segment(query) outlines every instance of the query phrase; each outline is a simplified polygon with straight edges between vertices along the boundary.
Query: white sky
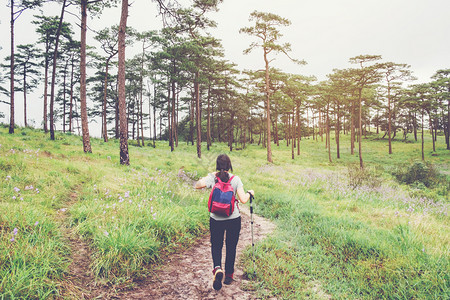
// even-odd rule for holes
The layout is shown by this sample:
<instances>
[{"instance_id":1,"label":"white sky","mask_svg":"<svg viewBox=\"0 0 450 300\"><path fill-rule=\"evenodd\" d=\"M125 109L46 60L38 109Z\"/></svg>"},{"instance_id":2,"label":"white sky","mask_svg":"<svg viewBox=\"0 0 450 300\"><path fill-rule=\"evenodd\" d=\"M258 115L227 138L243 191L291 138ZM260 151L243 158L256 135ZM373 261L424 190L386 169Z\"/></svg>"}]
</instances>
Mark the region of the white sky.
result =
<instances>
[{"instance_id":1,"label":"white sky","mask_svg":"<svg viewBox=\"0 0 450 300\"><path fill-rule=\"evenodd\" d=\"M249 36L239 33L239 29L251 25L247 18L253 10L275 13L292 21L292 26L279 29L284 35L280 41L292 43L291 56L307 61L307 65L299 67L280 55L272 64L286 72L315 76L322 81L335 68L341 69L351 67L348 61L350 57L365 54L382 55L383 60L409 64L419 82L427 82L438 69L450 68L450 0L276 0L224 0L219 7L219 12L210 13L209 17L218 23L218 27L211 31L215 37L221 39L225 50L226 59L237 64L239 69L261 69L263 65L262 53L256 51L244 56L243 52L253 40ZM129 11L128 25L140 31L159 29L162 21L156 15L156 4L149 0L134 0ZM16 44L34 43L37 38L34 27L30 22L33 15L39 12L25 12L16 23ZM3 1L0 16L2 37L0 41L0 61L9 54L9 10L6 6L7 1ZM105 11L98 19L88 20L88 24L92 29L97 30L118 23L120 16L120 7ZM42 121L42 99L36 96L30 99L30 107L29 118L35 120L37 125ZM23 124L22 94L16 93L16 119L18 124ZM0 104L0 111L5 113L6 117L1 122L9 122L9 105ZM60 8L56 6L47 9L53 15L59 15ZM66 15L66 21L73 23L77 21L72 15ZM127 53L127 57L131 57L133 52L130 48ZM99 132L91 130L91 134L99 136ZM79 39L78 29L74 27L77 39ZM92 42L93 32L88 32ZM72 12L78 13L77 9L71 8ZM7 100L3 95L2 100Z\"/></svg>"}]
</instances>

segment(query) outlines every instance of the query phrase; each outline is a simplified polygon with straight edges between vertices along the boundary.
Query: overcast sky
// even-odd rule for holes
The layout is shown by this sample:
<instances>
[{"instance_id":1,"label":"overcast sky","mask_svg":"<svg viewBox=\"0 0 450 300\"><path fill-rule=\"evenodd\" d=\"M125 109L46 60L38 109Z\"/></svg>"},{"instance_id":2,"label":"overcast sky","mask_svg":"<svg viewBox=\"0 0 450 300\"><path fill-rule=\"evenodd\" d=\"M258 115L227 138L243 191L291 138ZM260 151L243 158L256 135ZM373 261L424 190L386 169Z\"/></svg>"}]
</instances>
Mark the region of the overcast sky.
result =
<instances>
[{"instance_id":1,"label":"overcast sky","mask_svg":"<svg viewBox=\"0 0 450 300\"><path fill-rule=\"evenodd\" d=\"M336 68L341 69L353 66L347 62L350 57L365 54L381 55L384 61L409 64L419 82L427 82L438 69L450 68L450 0L261 0L224 0L219 7L219 12L210 13L209 17L217 22L218 26L210 32L222 41L225 51L226 59L237 64L239 69L262 69L264 65L261 51L255 51L245 56L242 51L247 48L252 41L251 37L239 33L240 28L253 25L248 21L250 13L255 10L274 13L290 20L293 24L280 30L284 35L280 41L292 43L291 57L306 60L307 65L299 67L280 55L272 64L286 72L315 76L321 81ZM157 29L161 28L161 21L156 12L156 4L149 0L130 0L128 25L140 31ZM25 12L16 23L16 44L34 43L37 37L31 24L32 15L39 12ZM2 37L0 41L0 61L9 54L9 11L5 0L0 14ZM98 19L88 20L88 25L95 31L114 24L118 24L120 16L120 6L104 12ZM30 116L39 125L42 118L42 99L30 99L35 105ZM22 95L16 94L16 120L23 125L22 106ZM7 117L0 122L8 122L9 109L8 105L0 104L0 109ZM79 22L72 16L67 14L67 22ZM53 15L59 15L59 7L53 7ZM77 40L79 38L79 30L75 28ZM131 57L132 51L128 50L127 57ZM71 12L78 13L77 9L71 8ZM88 31L88 36L92 37L94 33Z\"/></svg>"}]
</instances>

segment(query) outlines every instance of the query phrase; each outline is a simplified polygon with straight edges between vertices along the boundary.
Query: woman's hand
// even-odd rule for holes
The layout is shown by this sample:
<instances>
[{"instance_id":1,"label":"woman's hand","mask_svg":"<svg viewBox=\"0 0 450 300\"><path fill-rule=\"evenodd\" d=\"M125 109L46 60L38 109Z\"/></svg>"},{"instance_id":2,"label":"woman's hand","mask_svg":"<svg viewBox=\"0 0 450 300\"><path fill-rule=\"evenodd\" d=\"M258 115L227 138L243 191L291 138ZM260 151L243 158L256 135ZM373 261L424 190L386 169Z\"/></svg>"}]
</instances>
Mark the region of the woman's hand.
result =
<instances>
[{"instance_id":1,"label":"woman's hand","mask_svg":"<svg viewBox=\"0 0 450 300\"><path fill-rule=\"evenodd\" d=\"M245 204L250 198L250 192L254 197L254 191L252 190L247 191L249 192L245 192L243 188L241 187L237 189L237 194L239 198L240 202Z\"/></svg>"},{"instance_id":2,"label":"woman's hand","mask_svg":"<svg viewBox=\"0 0 450 300\"><path fill-rule=\"evenodd\" d=\"M196 182L194 186L197 189L201 189L205 187L206 187L205 179L203 178L202 178Z\"/></svg>"}]
</instances>

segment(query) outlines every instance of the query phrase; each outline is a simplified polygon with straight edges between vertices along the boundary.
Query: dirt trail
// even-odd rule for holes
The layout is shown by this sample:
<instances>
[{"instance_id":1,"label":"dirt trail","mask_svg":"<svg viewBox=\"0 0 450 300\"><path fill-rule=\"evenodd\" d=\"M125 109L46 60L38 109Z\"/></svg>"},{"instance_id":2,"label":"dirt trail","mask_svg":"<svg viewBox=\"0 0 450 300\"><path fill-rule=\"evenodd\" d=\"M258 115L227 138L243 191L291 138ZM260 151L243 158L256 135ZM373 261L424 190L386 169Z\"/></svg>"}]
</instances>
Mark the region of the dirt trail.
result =
<instances>
[{"instance_id":1,"label":"dirt trail","mask_svg":"<svg viewBox=\"0 0 450 300\"><path fill-rule=\"evenodd\" d=\"M75 188L70 196L69 201L65 202L65 207L58 210L56 217L62 232L69 244L71 253L71 262L62 282L61 295L63 299L85 299L104 298L111 294L107 286L100 284L96 284L95 278L90 268L91 260L91 251L89 247L70 227L67 221L68 215L68 210L78 199L78 194Z\"/></svg>"},{"instance_id":2,"label":"dirt trail","mask_svg":"<svg viewBox=\"0 0 450 300\"><path fill-rule=\"evenodd\" d=\"M72 255L72 261L62 282L62 297L72 299L256 299L255 294L249 291L245 291L240 288L246 281L239 263L242 252L246 247L251 246L251 232L250 213L247 205L241 205L242 228L238 245L234 278L236 280L230 285L224 285L220 291L215 291L212 287L212 263L209 234L205 235L189 248L168 257L166 261L160 265L151 265L151 277L135 282L136 286L133 290L118 291L120 287L112 288L100 282L96 282L95 278L90 268L91 260L91 251L89 247L67 224L68 210L78 199L78 191L74 190L66 204L65 208L59 210L56 218L64 235L69 242ZM275 225L271 222L254 214L253 236L255 241L263 239L274 230ZM192 180L180 169L179 177L191 188ZM225 254L225 245L222 253Z\"/></svg>"},{"instance_id":3,"label":"dirt trail","mask_svg":"<svg viewBox=\"0 0 450 300\"><path fill-rule=\"evenodd\" d=\"M215 291L212 287L212 261L210 249L209 234L202 238L190 248L169 258L165 264L155 270L152 277L144 281L139 283L137 288L131 291L119 293L116 297L120 299L256 299L255 295L248 291L242 291L241 286L246 280L243 276L243 272L239 264L241 254L245 247L251 246L251 233L250 214L247 206L241 205L242 227L238 245L234 281L231 285L224 285L220 291ZM263 239L275 229L274 224L267 220L254 214L254 241Z\"/></svg>"}]
</instances>

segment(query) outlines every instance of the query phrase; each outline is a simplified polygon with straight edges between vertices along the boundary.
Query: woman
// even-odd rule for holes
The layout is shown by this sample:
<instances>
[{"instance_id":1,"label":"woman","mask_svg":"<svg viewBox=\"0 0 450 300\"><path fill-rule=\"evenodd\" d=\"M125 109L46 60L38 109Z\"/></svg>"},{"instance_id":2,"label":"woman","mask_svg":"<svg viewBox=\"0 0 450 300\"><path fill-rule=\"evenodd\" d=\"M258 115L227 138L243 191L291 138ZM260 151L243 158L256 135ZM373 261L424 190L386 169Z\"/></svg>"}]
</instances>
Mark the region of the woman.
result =
<instances>
[{"instance_id":1,"label":"woman","mask_svg":"<svg viewBox=\"0 0 450 300\"><path fill-rule=\"evenodd\" d=\"M226 217L211 213L210 214L211 249L213 261L213 286L215 290L220 290L222 286L222 281L224 273L221 267L222 250L225 232L226 232L226 240L225 279L223 283L228 285L232 283L233 279L237 243L238 243L241 226L241 219L238 205L236 200L234 211L230 216ZM217 157L216 164L216 168L217 172L213 174L212 173L196 182L195 188L200 189L205 187L212 188L217 181L216 176L223 182L227 182L231 177L232 179L230 183L233 188L235 194L241 203L245 203L249 200L250 196L255 194L253 190L245 192L243 188L243 184L241 180L238 176L233 176L229 171L233 171L230 159L227 155L223 154Z\"/></svg>"}]
</instances>

